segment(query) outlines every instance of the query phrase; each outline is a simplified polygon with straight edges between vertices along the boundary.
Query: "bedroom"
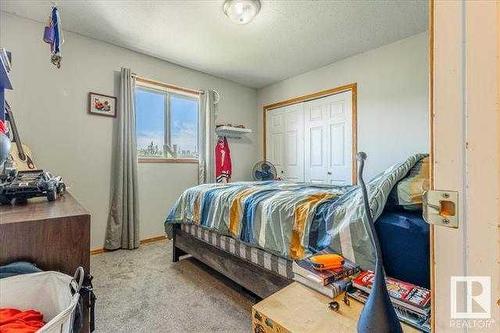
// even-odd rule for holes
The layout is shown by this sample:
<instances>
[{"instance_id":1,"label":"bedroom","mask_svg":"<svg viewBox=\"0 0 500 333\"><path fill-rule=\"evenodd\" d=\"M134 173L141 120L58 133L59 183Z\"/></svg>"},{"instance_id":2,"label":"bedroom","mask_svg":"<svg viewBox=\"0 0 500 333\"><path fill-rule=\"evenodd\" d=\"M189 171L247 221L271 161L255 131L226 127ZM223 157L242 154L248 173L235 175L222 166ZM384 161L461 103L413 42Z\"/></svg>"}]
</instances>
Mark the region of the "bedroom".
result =
<instances>
[{"instance_id":1,"label":"bedroom","mask_svg":"<svg viewBox=\"0 0 500 333\"><path fill-rule=\"evenodd\" d=\"M460 30L450 32L447 24L462 24L463 9L459 5L419 1L248 1L258 5L246 24L238 24L239 8L215 1L55 1L1 1L0 46L11 53L10 77L14 90L6 90L5 97L14 113L21 141L29 147L36 167L62 177L68 192L52 204L40 199L29 199L27 204L1 205L2 220L18 209L19 220L29 220L26 210L39 204L57 207L73 196L88 213L77 210L84 223L51 232L42 240L59 243L53 254L41 250L48 246L37 238L43 228L26 231L2 229L2 265L28 256L17 253L38 253L31 261L44 270L65 270L53 262L68 250L94 278L96 332L211 331L252 331L252 307L289 283L292 261L328 246L367 269L374 261L365 214L362 218L364 235L352 231L346 241L346 219L339 216L336 204L356 202L362 215L362 196L347 199L348 190L330 190L357 183L357 152L367 152L365 178L372 194L372 178L419 153L426 153L443 168L432 165L420 179L418 200L422 201L422 183L434 174L434 188L461 191L453 172L460 149L443 149L463 141L456 130L456 138L442 138L446 123L461 129L463 124L449 121L456 116L445 112L433 122L429 104L441 110L462 104L451 98L444 87L462 89L446 74L458 47L448 40L461 40ZM432 236L433 227L423 222L421 207L402 218L423 233L402 235L395 222L402 209L385 209L387 196L397 201L398 186L419 158L415 158L398 172L382 196L383 205L373 208L387 275L437 291L434 332L449 326L449 284L442 281L452 275L490 274L464 264L468 260L492 262L481 254L496 252L493 224L467 231L471 238L462 242L464 230L441 227ZM265 159L273 165L272 178L282 180L257 190L243 186L241 191L262 192L262 201L241 199L233 206L233 192L218 193L200 207L200 191L198 184L211 183L231 172L229 185L254 180L254 166ZM314 183L303 191L325 194L306 214L304 232L294 233L292 189L279 187L287 181ZM445 250L432 248L431 240L453 242L455 249L478 246L479 234L488 241L463 263ZM64 38L58 54L42 39L54 6L58 7L58 26ZM164 222L170 214L169 222L190 221L205 227L175 228L175 239L166 239ZM429 263L432 254L438 264L458 265L455 270L433 272ZM409 258L424 268L406 267L399 254L409 251ZM232 166L218 167L229 146ZM97 98L111 105L111 111L101 110L93 102ZM487 1L465 12L488 11ZM286 198L282 201L264 196L273 191ZM484 116L484 130L496 123ZM462 203L468 212L475 212L472 202ZM220 142L222 148L216 152L217 136L228 137ZM233 246L244 252L243 258L234 256ZM392 216L381 229L380 217ZM221 239L227 240L227 249L220 248ZM394 241L394 232L405 241ZM356 209L345 207L346 216ZM199 231L202 241L192 235ZM286 241L279 242L278 231ZM301 200L299 187L295 199Z\"/></svg>"}]
</instances>

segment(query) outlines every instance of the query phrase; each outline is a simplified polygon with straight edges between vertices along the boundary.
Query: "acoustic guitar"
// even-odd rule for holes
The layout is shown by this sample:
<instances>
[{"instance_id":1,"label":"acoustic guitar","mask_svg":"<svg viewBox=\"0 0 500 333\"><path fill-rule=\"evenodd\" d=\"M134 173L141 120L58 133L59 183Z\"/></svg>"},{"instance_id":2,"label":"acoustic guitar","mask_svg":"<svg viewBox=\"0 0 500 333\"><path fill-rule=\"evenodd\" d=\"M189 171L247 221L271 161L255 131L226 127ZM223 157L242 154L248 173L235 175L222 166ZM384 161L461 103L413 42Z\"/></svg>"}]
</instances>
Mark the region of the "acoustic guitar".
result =
<instances>
[{"instance_id":1,"label":"acoustic guitar","mask_svg":"<svg viewBox=\"0 0 500 333\"><path fill-rule=\"evenodd\" d=\"M14 117L11 109L9 104L5 100L6 119L9 123L12 134L11 140L16 144L12 146L10 154L12 161L14 165L18 171L32 170L37 169L35 165L32 158L32 154L30 148L22 143L16 126Z\"/></svg>"}]
</instances>

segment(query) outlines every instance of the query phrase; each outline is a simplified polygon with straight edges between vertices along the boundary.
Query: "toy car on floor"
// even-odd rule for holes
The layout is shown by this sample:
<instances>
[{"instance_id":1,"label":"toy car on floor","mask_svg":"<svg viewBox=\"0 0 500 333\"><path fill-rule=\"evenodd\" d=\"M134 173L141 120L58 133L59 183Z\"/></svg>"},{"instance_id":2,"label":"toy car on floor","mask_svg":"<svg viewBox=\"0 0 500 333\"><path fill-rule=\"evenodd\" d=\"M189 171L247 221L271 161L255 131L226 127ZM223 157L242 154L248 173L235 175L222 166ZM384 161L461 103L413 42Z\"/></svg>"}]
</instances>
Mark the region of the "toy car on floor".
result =
<instances>
[{"instance_id":1,"label":"toy car on floor","mask_svg":"<svg viewBox=\"0 0 500 333\"><path fill-rule=\"evenodd\" d=\"M48 172L41 170L31 170L29 171L19 171L13 175L8 177L4 182L0 184L0 203L5 204L10 204L14 199L16 203L25 202L30 198L37 197L46 197L48 201L52 201L56 200L58 196L64 195L66 187L60 176L53 176Z\"/></svg>"}]
</instances>

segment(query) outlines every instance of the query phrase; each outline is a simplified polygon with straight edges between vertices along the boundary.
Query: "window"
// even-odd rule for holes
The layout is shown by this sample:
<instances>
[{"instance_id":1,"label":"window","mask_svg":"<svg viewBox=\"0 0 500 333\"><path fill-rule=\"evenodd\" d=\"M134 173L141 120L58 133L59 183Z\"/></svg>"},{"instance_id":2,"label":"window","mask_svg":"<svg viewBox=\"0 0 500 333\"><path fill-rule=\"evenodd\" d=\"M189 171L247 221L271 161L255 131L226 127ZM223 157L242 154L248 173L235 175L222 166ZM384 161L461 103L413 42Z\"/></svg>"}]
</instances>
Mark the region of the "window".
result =
<instances>
[{"instance_id":1,"label":"window","mask_svg":"<svg viewBox=\"0 0 500 333\"><path fill-rule=\"evenodd\" d=\"M144 84L138 81L135 91L136 123L136 129L138 156L141 162L160 161L196 161L198 157L198 131L199 99L197 95L184 93L150 84Z\"/></svg>"}]
</instances>

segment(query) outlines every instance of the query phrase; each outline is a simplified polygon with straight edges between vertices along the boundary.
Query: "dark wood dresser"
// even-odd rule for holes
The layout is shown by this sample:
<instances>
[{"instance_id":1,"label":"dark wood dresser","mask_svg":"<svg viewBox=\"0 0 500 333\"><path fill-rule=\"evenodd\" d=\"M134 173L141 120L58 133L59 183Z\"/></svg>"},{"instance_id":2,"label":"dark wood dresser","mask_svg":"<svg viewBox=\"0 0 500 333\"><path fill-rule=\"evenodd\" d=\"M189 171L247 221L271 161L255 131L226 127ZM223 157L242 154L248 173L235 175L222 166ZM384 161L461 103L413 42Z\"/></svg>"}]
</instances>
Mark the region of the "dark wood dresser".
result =
<instances>
[{"instance_id":1,"label":"dark wood dresser","mask_svg":"<svg viewBox=\"0 0 500 333\"><path fill-rule=\"evenodd\" d=\"M72 276L78 266L82 266L86 273L90 273L90 225L91 217L88 211L79 204L69 192L52 203L43 198L30 199L27 204L8 206L0 205L0 265L22 260L34 263L42 270L53 270L62 272ZM88 332L88 311L85 311L86 325L84 332ZM85 305L85 310L89 309Z\"/></svg>"}]
</instances>

